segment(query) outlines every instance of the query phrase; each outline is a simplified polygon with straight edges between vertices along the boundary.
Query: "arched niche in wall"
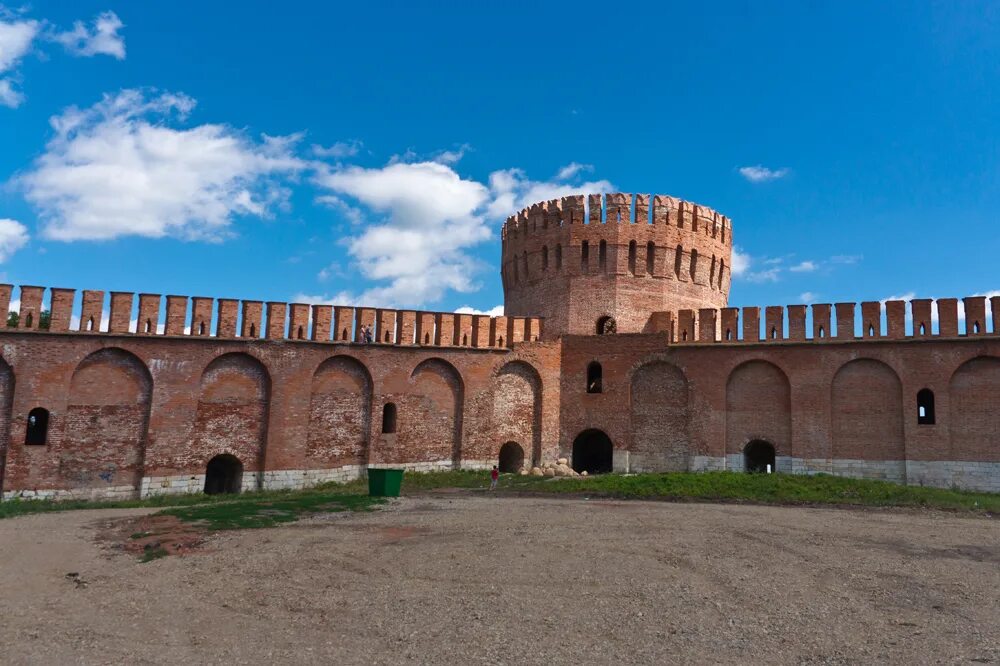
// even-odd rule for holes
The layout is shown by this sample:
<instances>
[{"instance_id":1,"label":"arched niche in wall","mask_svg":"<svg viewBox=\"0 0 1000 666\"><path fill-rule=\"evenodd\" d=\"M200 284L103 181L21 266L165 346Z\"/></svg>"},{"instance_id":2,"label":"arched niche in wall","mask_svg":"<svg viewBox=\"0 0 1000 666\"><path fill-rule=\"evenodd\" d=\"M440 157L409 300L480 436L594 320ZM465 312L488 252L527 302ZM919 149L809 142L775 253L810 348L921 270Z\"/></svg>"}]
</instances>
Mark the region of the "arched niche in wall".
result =
<instances>
[{"instance_id":1,"label":"arched niche in wall","mask_svg":"<svg viewBox=\"0 0 1000 666\"><path fill-rule=\"evenodd\" d=\"M356 358L345 355L338 355L326 359L317 368L311 380L309 421L307 437L307 455L313 462L326 468L334 468L346 465L362 465L368 463L372 400L372 379L367 367Z\"/></svg>"},{"instance_id":2,"label":"arched niche in wall","mask_svg":"<svg viewBox=\"0 0 1000 666\"><path fill-rule=\"evenodd\" d=\"M399 418L409 424L397 436L398 462L421 462L448 463L457 468L462 458L462 431L464 400L464 383L459 372L451 363L439 358L429 358L417 365L409 378L410 390L397 401L399 408Z\"/></svg>"},{"instance_id":3,"label":"arched niche in wall","mask_svg":"<svg viewBox=\"0 0 1000 666\"><path fill-rule=\"evenodd\" d=\"M228 453L239 459L244 467L244 473L261 471L266 443L270 394L270 376L264 365L253 356L243 353L229 353L216 358L206 366L201 378L194 428L192 433L193 447L192 455L198 458L202 467L217 454Z\"/></svg>"},{"instance_id":4,"label":"arched niche in wall","mask_svg":"<svg viewBox=\"0 0 1000 666\"><path fill-rule=\"evenodd\" d=\"M688 426L688 382L680 368L666 361L651 361L636 369L632 375L630 390L631 395L632 457L631 468L635 471L682 471L688 469L688 458L690 451L690 440Z\"/></svg>"},{"instance_id":5,"label":"arched niche in wall","mask_svg":"<svg viewBox=\"0 0 1000 666\"><path fill-rule=\"evenodd\" d=\"M969 360L958 367L952 376L949 385L949 407L948 421L951 434L951 459L959 461L985 461L996 460L997 452L1000 447L1000 358L983 356Z\"/></svg>"},{"instance_id":6,"label":"arched niche in wall","mask_svg":"<svg viewBox=\"0 0 1000 666\"><path fill-rule=\"evenodd\" d=\"M894 480L905 480L905 455L903 417L902 385L895 371L888 365L878 360L862 358L850 361L839 368L833 379L831 390L831 406L832 456L835 473L854 475L843 461L867 461L871 467L863 475L885 476Z\"/></svg>"},{"instance_id":7,"label":"arched niche in wall","mask_svg":"<svg viewBox=\"0 0 1000 666\"><path fill-rule=\"evenodd\" d=\"M104 487L131 486L138 489L142 479L153 384L152 377L145 363L131 353L119 348L105 348L88 355L77 366L72 374L66 411L61 425L62 439L53 452L58 457L60 474L70 487Z\"/></svg>"},{"instance_id":8,"label":"arched niche in wall","mask_svg":"<svg viewBox=\"0 0 1000 666\"><path fill-rule=\"evenodd\" d=\"M774 445L777 456L792 456L791 429L790 383L783 370L770 362L761 360L751 360L738 366L731 371L726 386L726 455L740 455L740 461L734 468L743 469L742 457L745 446L752 440L766 440Z\"/></svg>"},{"instance_id":9,"label":"arched niche in wall","mask_svg":"<svg viewBox=\"0 0 1000 666\"><path fill-rule=\"evenodd\" d=\"M490 434L496 446L508 441L518 442L530 447L531 463L536 464L541 461L541 437L542 385L540 376L537 370L526 362L518 360L506 363L497 371L494 380L493 418L494 432Z\"/></svg>"}]
</instances>

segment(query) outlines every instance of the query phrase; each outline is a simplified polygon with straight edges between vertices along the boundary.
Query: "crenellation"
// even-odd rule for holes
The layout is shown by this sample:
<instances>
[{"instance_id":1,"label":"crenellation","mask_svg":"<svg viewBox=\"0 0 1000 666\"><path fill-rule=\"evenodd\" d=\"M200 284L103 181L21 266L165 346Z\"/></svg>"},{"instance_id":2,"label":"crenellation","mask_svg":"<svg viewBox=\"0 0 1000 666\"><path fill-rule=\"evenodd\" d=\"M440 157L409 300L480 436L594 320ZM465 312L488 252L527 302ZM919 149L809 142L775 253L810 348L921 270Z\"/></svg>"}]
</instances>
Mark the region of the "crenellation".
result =
<instances>
[{"instance_id":1,"label":"crenellation","mask_svg":"<svg viewBox=\"0 0 1000 666\"><path fill-rule=\"evenodd\" d=\"M696 318L695 311L690 309L683 309L678 311L677 320L677 328L675 342L681 343L692 342L696 340Z\"/></svg>"},{"instance_id":2,"label":"crenellation","mask_svg":"<svg viewBox=\"0 0 1000 666\"><path fill-rule=\"evenodd\" d=\"M784 337L784 306L766 306L765 311L765 340L769 342L774 341L781 341Z\"/></svg>"},{"instance_id":3,"label":"crenellation","mask_svg":"<svg viewBox=\"0 0 1000 666\"><path fill-rule=\"evenodd\" d=\"M349 342L354 340L354 308L347 306L334 306L334 340L342 342Z\"/></svg>"},{"instance_id":4,"label":"crenellation","mask_svg":"<svg viewBox=\"0 0 1000 666\"><path fill-rule=\"evenodd\" d=\"M537 317L531 317L525 319L525 340L533 342L538 341L542 339L542 319Z\"/></svg>"},{"instance_id":5,"label":"crenellation","mask_svg":"<svg viewBox=\"0 0 1000 666\"><path fill-rule=\"evenodd\" d=\"M742 308L743 334L743 342L759 342L761 338L760 321L760 308L755 306L751 306Z\"/></svg>"},{"instance_id":6,"label":"crenellation","mask_svg":"<svg viewBox=\"0 0 1000 666\"><path fill-rule=\"evenodd\" d=\"M11 297L13 288L13 285L7 284L0 284L0 312L6 318L10 308ZM6 327L6 320L4 323L0 328Z\"/></svg>"},{"instance_id":7,"label":"crenellation","mask_svg":"<svg viewBox=\"0 0 1000 666\"><path fill-rule=\"evenodd\" d=\"M25 285L20 287L20 303L18 323L18 328L29 330L38 330L42 308L42 301L44 296L45 288L37 286L29 286Z\"/></svg>"},{"instance_id":8,"label":"crenellation","mask_svg":"<svg viewBox=\"0 0 1000 666\"><path fill-rule=\"evenodd\" d=\"M294 340L311 340L309 320L311 307L308 304L300 303L293 303L289 305L289 319L288 338Z\"/></svg>"},{"instance_id":9,"label":"crenellation","mask_svg":"<svg viewBox=\"0 0 1000 666\"><path fill-rule=\"evenodd\" d=\"M598 194L590 194L587 199L588 213L588 224L593 225L602 224L602 195Z\"/></svg>"},{"instance_id":10,"label":"crenellation","mask_svg":"<svg viewBox=\"0 0 1000 666\"><path fill-rule=\"evenodd\" d=\"M286 338L286 324L287 302L269 301L266 304L266 332L265 337L269 340L280 340Z\"/></svg>"},{"instance_id":11,"label":"crenellation","mask_svg":"<svg viewBox=\"0 0 1000 666\"><path fill-rule=\"evenodd\" d=\"M500 316L491 318L490 335L490 347L506 347L509 343L510 337L507 331L507 316Z\"/></svg>"},{"instance_id":12,"label":"crenellation","mask_svg":"<svg viewBox=\"0 0 1000 666\"><path fill-rule=\"evenodd\" d=\"M855 338L856 303L852 302L848 303L845 302L835 303L835 308L837 327L837 331L836 336L838 340L847 340Z\"/></svg>"},{"instance_id":13,"label":"crenellation","mask_svg":"<svg viewBox=\"0 0 1000 666\"><path fill-rule=\"evenodd\" d=\"M237 333L237 329L239 306L239 300L229 298L217 299L216 328L216 336L220 338L234 338Z\"/></svg>"},{"instance_id":14,"label":"crenellation","mask_svg":"<svg viewBox=\"0 0 1000 666\"><path fill-rule=\"evenodd\" d=\"M432 345L436 344L437 337L436 328L436 319L434 314L429 312L416 312L416 344L421 345Z\"/></svg>"},{"instance_id":15,"label":"crenellation","mask_svg":"<svg viewBox=\"0 0 1000 666\"><path fill-rule=\"evenodd\" d=\"M472 314L454 314L454 339L457 346L467 347L472 345L473 331Z\"/></svg>"},{"instance_id":16,"label":"crenellation","mask_svg":"<svg viewBox=\"0 0 1000 666\"><path fill-rule=\"evenodd\" d=\"M364 328L368 328L374 336L376 325L376 309L367 307L358 307L354 309L355 327L355 335L354 342L364 342Z\"/></svg>"},{"instance_id":17,"label":"crenellation","mask_svg":"<svg viewBox=\"0 0 1000 666\"><path fill-rule=\"evenodd\" d=\"M721 341L729 343L740 341L739 316L739 308L733 307L721 308Z\"/></svg>"},{"instance_id":18,"label":"crenellation","mask_svg":"<svg viewBox=\"0 0 1000 666\"><path fill-rule=\"evenodd\" d=\"M881 303L877 301L867 301L861 303L862 321L862 338L877 338L882 336L881 323Z\"/></svg>"},{"instance_id":19,"label":"crenellation","mask_svg":"<svg viewBox=\"0 0 1000 666\"><path fill-rule=\"evenodd\" d=\"M413 345L415 340L416 332L416 312L411 310L404 310L399 313L397 321L396 344L403 345Z\"/></svg>"},{"instance_id":20,"label":"crenellation","mask_svg":"<svg viewBox=\"0 0 1000 666\"><path fill-rule=\"evenodd\" d=\"M913 323L913 335L916 337L928 337L934 334L932 326L933 320L933 299L915 299L910 301Z\"/></svg>"},{"instance_id":21,"label":"crenellation","mask_svg":"<svg viewBox=\"0 0 1000 666\"><path fill-rule=\"evenodd\" d=\"M166 318L165 335L184 335L187 324L188 297L179 295L166 295ZM87 292L84 292L84 308L86 311ZM81 321L82 327L87 317L86 313ZM103 292L100 300L103 302Z\"/></svg>"},{"instance_id":22,"label":"crenellation","mask_svg":"<svg viewBox=\"0 0 1000 666\"><path fill-rule=\"evenodd\" d=\"M890 300L885 302L886 322L887 327L886 334L889 339L901 339L906 337L906 301Z\"/></svg>"},{"instance_id":23,"label":"crenellation","mask_svg":"<svg viewBox=\"0 0 1000 666\"><path fill-rule=\"evenodd\" d=\"M478 348L486 348L491 346L490 339L490 330L491 318L486 315L474 315L472 326L472 346Z\"/></svg>"},{"instance_id":24,"label":"crenellation","mask_svg":"<svg viewBox=\"0 0 1000 666\"><path fill-rule=\"evenodd\" d=\"M72 317L76 290L64 288L51 288L50 317L50 332L64 332L69 330ZM0 296L0 311L4 307L2 301L2 296Z\"/></svg>"},{"instance_id":25,"label":"crenellation","mask_svg":"<svg viewBox=\"0 0 1000 666\"><path fill-rule=\"evenodd\" d=\"M804 341L806 338L806 321L807 305L796 304L787 306L788 316L788 339L794 341Z\"/></svg>"},{"instance_id":26,"label":"crenellation","mask_svg":"<svg viewBox=\"0 0 1000 666\"><path fill-rule=\"evenodd\" d=\"M191 323L189 331L189 335L203 337L212 335L212 315L214 299L205 297L192 297L192 308Z\"/></svg>"},{"instance_id":27,"label":"crenellation","mask_svg":"<svg viewBox=\"0 0 1000 666\"><path fill-rule=\"evenodd\" d=\"M243 300L242 305L241 326L240 337L247 339L260 339L262 332L263 301L251 301Z\"/></svg>"},{"instance_id":28,"label":"crenellation","mask_svg":"<svg viewBox=\"0 0 1000 666\"><path fill-rule=\"evenodd\" d=\"M646 194L635 194L635 213L634 220L636 224L648 225L650 220L650 211L649 209L650 195Z\"/></svg>"},{"instance_id":29,"label":"crenellation","mask_svg":"<svg viewBox=\"0 0 1000 666\"><path fill-rule=\"evenodd\" d=\"M698 310L698 341L704 343L711 342L715 342L716 340L718 310L713 308L703 308Z\"/></svg>"},{"instance_id":30,"label":"crenellation","mask_svg":"<svg viewBox=\"0 0 1000 666\"><path fill-rule=\"evenodd\" d=\"M815 340L820 340L831 337L831 304L811 304L813 329L811 337Z\"/></svg>"},{"instance_id":31,"label":"crenellation","mask_svg":"<svg viewBox=\"0 0 1000 666\"><path fill-rule=\"evenodd\" d=\"M388 309L377 309L376 314L377 327L375 341L383 344L396 344L396 327L397 311Z\"/></svg>"},{"instance_id":32,"label":"crenellation","mask_svg":"<svg viewBox=\"0 0 1000 666\"><path fill-rule=\"evenodd\" d=\"M987 330L986 313L986 296L972 296L963 298L964 309L965 313L965 334L974 336L986 334Z\"/></svg>"},{"instance_id":33,"label":"crenellation","mask_svg":"<svg viewBox=\"0 0 1000 666\"><path fill-rule=\"evenodd\" d=\"M992 315L992 331L993 335L1000 335L1000 296L992 296L990 299L990 304Z\"/></svg>"},{"instance_id":34,"label":"crenellation","mask_svg":"<svg viewBox=\"0 0 1000 666\"><path fill-rule=\"evenodd\" d=\"M130 328L131 315L134 299L134 292L128 292L112 291L110 295L110 303L109 332L116 333L130 333Z\"/></svg>"},{"instance_id":35,"label":"crenellation","mask_svg":"<svg viewBox=\"0 0 1000 666\"><path fill-rule=\"evenodd\" d=\"M956 298L943 298L936 301L938 311L939 331L939 335L943 337L956 337L958 334L958 315L957 304L958 302Z\"/></svg>"}]
</instances>

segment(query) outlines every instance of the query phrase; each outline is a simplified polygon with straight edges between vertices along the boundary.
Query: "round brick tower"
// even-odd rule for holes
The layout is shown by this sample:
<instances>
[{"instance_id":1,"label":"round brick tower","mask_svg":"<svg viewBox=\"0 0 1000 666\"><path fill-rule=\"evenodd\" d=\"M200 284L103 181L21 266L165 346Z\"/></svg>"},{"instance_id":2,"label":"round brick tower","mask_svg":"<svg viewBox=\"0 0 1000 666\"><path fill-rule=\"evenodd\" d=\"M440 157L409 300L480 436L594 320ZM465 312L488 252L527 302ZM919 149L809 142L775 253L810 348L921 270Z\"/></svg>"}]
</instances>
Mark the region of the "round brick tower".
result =
<instances>
[{"instance_id":1,"label":"round brick tower","mask_svg":"<svg viewBox=\"0 0 1000 666\"><path fill-rule=\"evenodd\" d=\"M506 316L542 316L546 337L567 334L590 335L606 332L637 333L648 329L652 312L726 307L730 283L732 240L730 219L708 208L667 196L651 195L615 194L577 195L532 205L507 219L502 232L502 275Z\"/></svg>"}]
</instances>

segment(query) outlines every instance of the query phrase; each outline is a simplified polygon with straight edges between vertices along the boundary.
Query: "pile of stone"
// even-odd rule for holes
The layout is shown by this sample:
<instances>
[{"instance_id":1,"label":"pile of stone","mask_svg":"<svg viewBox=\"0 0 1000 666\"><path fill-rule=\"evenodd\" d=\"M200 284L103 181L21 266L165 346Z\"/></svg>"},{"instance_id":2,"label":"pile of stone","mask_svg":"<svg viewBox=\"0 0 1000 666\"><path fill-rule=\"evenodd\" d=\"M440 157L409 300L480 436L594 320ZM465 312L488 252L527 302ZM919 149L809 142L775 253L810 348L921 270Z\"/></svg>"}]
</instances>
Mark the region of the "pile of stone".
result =
<instances>
[{"instance_id":1,"label":"pile of stone","mask_svg":"<svg viewBox=\"0 0 1000 666\"><path fill-rule=\"evenodd\" d=\"M547 462L539 466L532 467L530 471L522 470L521 475L553 477L570 477L587 476L587 472L578 473L569 466L567 458L560 458L555 462Z\"/></svg>"}]
</instances>

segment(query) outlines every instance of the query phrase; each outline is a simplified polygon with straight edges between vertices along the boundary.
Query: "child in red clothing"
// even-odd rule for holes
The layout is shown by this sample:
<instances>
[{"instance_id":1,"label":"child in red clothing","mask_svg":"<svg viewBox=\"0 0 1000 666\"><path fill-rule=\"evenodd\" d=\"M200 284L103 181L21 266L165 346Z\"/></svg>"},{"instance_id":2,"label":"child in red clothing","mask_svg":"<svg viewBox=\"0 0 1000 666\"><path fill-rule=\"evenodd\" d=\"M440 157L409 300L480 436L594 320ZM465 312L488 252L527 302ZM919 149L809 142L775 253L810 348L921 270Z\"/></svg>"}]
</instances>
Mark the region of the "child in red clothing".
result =
<instances>
[{"instance_id":1,"label":"child in red clothing","mask_svg":"<svg viewBox=\"0 0 1000 666\"><path fill-rule=\"evenodd\" d=\"M494 465L491 472L491 479L490 490L495 490L496 488L499 475L498 467Z\"/></svg>"}]
</instances>

